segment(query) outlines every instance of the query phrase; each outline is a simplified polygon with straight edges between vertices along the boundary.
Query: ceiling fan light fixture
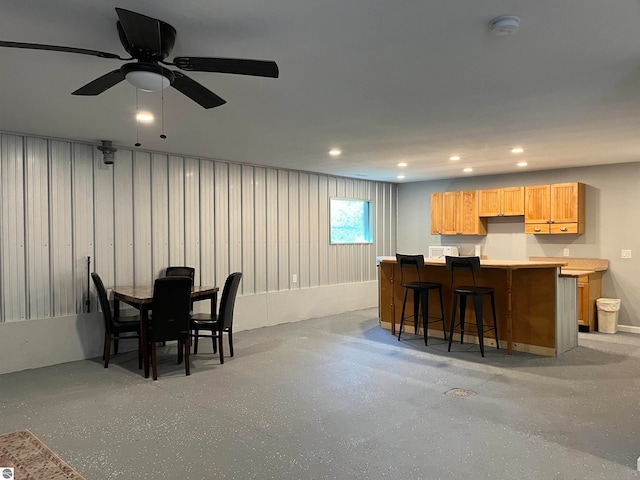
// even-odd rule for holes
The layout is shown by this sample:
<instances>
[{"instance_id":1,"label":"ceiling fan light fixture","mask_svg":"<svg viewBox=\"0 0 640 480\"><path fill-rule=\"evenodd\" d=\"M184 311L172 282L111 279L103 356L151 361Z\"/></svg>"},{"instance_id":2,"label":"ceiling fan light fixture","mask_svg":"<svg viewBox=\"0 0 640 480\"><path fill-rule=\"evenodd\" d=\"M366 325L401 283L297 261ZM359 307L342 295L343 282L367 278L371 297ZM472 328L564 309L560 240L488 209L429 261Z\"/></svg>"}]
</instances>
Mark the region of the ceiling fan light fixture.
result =
<instances>
[{"instance_id":1,"label":"ceiling fan light fixture","mask_svg":"<svg viewBox=\"0 0 640 480\"><path fill-rule=\"evenodd\" d=\"M137 63L129 63L122 66L120 70L127 81L140 90L151 92L163 90L172 84L175 77L171 71L155 63L149 63L139 62Z\"/></svg>"}]
</instances>

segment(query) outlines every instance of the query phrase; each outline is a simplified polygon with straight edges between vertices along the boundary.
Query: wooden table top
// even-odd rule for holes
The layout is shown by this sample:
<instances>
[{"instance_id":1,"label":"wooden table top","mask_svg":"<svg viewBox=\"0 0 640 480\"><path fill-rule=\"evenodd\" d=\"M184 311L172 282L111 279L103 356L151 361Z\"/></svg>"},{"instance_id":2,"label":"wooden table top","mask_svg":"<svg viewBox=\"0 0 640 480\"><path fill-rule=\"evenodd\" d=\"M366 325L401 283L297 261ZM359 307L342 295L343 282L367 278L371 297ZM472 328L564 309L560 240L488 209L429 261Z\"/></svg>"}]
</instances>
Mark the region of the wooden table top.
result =
<instances>
[{"instance_id":1,"label":"wooden table top","mask_svg":"<svg viewBox=\"0 0 640 480\"><path fill-rule=\"evenodd\" d=\"M149 286L144 286L114 286L112 289L114 293L114 298L120 300L141 304L153 303L153 285ZM197 299L203 297L209 297L213 294L219 292L219 287L215 286L194 286L192 292L192 298Z\"/></svg>"},{"instance_id":2,"label":"wooden table top","mask_svg":"<svg viewBox=\"0 0 640 480\"><path fill-rule=\"evenodd\" d=\"M557 260L531 261L532 260L496 260L480 259L481 267L486 268L511 269L532 268L562 267L566 265L567 261ZM443 258L429 258L425 257L425 265L432 266L445 266L447 261ZM394 257L380 257L380 263L397 263L396 258Z\"/></svg>"}]
</instances>

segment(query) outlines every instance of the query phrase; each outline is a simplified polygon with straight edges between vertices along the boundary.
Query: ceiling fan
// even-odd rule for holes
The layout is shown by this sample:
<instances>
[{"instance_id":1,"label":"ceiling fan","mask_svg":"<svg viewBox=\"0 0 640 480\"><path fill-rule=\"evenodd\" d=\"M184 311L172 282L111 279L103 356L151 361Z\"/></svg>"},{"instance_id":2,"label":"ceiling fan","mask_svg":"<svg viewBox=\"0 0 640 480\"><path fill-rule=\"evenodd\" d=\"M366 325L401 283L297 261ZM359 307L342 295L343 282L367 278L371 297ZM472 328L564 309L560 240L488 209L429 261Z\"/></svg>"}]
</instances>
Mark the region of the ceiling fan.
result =
<instances>
[{"instance_id":1,"label":"ceiling fan","mask_svg":"<svg viewBox=\"0 0 640 480\"><path fill-rule=\"evenodd\" d=\"M121 44L132 58L123 58L117 54L73 47L5 41L0 41L0 47L46 50L95 56L126 61L136 60L91 81L71 94L94 96L102 93L125 79L138 88L147 91L158 91L171 86L206 109L224 105L226 101L197 82L180 72L166 68L162 65L173 66L185 71L225 73L277 78L280 70L274 61L225 58L183 56L174 58L173 62L164 61L174 47L176 32L174 27L163 21L121 8L115 8L118 17L117 28Z\"/></svg>"}]
</instances>

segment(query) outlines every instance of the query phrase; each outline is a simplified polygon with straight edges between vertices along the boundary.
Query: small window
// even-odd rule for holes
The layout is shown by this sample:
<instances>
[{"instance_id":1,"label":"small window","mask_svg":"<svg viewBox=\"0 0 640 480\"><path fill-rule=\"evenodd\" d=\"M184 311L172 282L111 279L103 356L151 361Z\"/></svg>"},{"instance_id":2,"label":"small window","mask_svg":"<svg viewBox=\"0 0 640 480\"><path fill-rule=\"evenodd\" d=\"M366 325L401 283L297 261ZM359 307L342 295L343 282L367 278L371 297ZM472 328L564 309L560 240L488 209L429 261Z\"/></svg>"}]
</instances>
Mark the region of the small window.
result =
<instances>
[{"instance_id":1,"label":"small window","mask_svg":"<svg viewBox=\"0 0 640 480\"><path fill-rule=\"evenodd\" d=\"M334 198L330 198L330 244L349 244L372 243L371 220L371 215L370 202L361 200Z\"/></svg>"}]
</instances>

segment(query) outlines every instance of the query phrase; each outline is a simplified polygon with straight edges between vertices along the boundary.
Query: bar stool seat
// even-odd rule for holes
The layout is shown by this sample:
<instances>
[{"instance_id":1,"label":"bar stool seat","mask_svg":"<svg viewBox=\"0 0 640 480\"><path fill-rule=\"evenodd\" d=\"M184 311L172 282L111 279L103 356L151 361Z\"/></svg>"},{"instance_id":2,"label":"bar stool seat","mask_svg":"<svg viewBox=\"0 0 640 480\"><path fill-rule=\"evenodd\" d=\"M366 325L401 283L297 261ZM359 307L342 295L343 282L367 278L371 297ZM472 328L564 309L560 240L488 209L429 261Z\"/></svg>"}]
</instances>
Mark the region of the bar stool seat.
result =
<instances>
[{"instance_id":1,"label":"bar stool seat","mask_svg":"<svg viewBox=\"0 0 640 480\"><path fill-rule=\"evenodd\" d=\"M475 272L480 270L480 257L445 257L447 269L451 271L451 288L453 296L453 303L448 350L450 353L454 332L457 327L460 331L460 343L463 345L465 325L475 323L482 357L484 357L484 334L489 331L494 330L497 350L499 346L497 323L495 305L495 289L491 287L475 285ZM474 285L463 285L454 287L454 272L457 270L466 270L471 272ZM493 325L487 325L484 323L483 306L483 300L487 295L490 299L493 318ZM475 314L475 322L465 322L467 297L472 297ZM460 302L460 320L456 324L456 317L458 302Z\"/></svg>"},{"instance_id":2,"label":"bar stool seat","mask_svg":"<svg viewBox=\"0 0 640 480\"><path fill-rule=\"evenodd\" d=\"M442 322L444 339L447 340L443 306L442 283L422 281L420 269L424 264L424 255L412 255L396 254L397 263L400 267L401 277L401 283L404 289L404 293L398 339L400 341L405 318L411 318L411 316L405 317L406 305L409 291L413 291L413 313L414 331L417 335L418 329L418 322L420 311L422 312L422 322L425 345L427 345L428 329L428 324L435 322ZM429 316L429 293L436 290L439 292L440 310L440 316ZM407 280L415 270L417 280Z\"/></svg>"}]
</instances>

